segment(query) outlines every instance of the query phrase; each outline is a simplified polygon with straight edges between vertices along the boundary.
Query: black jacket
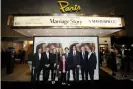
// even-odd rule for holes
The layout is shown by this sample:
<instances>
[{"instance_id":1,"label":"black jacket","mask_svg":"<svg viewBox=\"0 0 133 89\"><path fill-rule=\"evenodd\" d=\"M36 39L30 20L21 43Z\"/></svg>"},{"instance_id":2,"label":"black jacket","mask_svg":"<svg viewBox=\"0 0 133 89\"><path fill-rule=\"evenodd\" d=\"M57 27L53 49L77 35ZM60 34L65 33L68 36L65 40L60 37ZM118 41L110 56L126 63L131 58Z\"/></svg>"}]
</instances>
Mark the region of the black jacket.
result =
<instances>
[{"instance_id":1,"label":"black jacket","mask_svg":"<svg viewBox=\"0 0 133 89\"><path fill-rule=\"evenodd\" d=\"M36 68L39 68L37 67L41 66L41 62L43 55L42 53L41 55L41 59L39 61L39 54L37 53L36 52L33 56L32 66Z\"/></svg>"},{"instance_id":2,"label":"black jacket","mask_svg":"<svg viewBox=\"0 0 133 89\"><path fill-rule=\"evenodd\" d=\"M68 66L69 68L73 68L77 66L78 65L80 65L80 54L77 50L76 53L75 60L73 57L73 51L69 53L68 56Z\"/></svg>"},{"instance_id":3,"label":"black jacket","mask_svg":"<svg viewBox=\"0 0 133 89\"><path fill-rule=\"evenodd\" d=\"M43 54L42 52L42 56L41 65L45 66L47 64L51 64L52 56L51 52L50 54L49 52L49 58L48 60L47 56L45 51Z\"/></svg>"},{"instance_id":4,"label":"black jacket","mask_svg":"<svg viewBox=\"0 0 133 89\"><path fill-rule=\"evenodd\" d=\"M92 70L96 69L97 59L95 52L94 54L93 52L88 60L88 54L90 53L87 53L86 58L87 64L87 68L91 70Z\"/></svg>"},{"instance_id":5,"label":"black jacket","mask_svg":"<svg viewBox=\"0 0 133 89\"><path fill-rule=\"evenodd\" d=\"M83 59L82 52L80 52L80 62L81 68L86 68L87 66L86 55L87 57L87 52L85 51L84 57Z\"/></svg>"}]
</instances>

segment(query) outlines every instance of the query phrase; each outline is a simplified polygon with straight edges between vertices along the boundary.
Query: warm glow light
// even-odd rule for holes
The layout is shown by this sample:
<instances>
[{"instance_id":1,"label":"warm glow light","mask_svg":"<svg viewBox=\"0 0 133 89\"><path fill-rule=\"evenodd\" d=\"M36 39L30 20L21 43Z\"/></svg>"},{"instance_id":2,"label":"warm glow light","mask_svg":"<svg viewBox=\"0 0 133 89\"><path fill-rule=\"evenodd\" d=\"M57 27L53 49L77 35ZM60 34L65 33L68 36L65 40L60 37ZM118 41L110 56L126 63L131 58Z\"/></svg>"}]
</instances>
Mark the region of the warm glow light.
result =
<instances>
[{"instance_id":1,"label":"warm glow light","mask_svg":"<svg viewBox=\"0 0 133 89\"><path fill-rule=\"evenodd\" d=\"M29 44L33 44L33 41L29 41Z\"/></svg>"},{"instance_id":2,"label":"warm glow light","mask_svg":"<svg viewBox=\"0 0 133 89\"><path fill-rule=\"evenodd\" d=\"M97 17L99 15L94 14L93 17Z\"/></svg>"}]
</instances>

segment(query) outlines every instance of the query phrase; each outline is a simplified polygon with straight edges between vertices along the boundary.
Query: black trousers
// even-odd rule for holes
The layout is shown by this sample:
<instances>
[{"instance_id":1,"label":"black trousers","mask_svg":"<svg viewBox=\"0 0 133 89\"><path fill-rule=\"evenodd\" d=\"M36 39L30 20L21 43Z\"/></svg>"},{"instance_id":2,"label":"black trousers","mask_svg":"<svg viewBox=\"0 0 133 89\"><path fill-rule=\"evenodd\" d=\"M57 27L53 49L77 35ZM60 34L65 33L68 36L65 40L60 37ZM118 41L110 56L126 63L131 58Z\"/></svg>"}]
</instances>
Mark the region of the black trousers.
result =
<instances>
[{"instance_id":1,"label":"black trousers","mask_svg":"<svg viewBox=\"0 0 133 89\"><path fill-rule=\"evenodd\" d=\"M69 68L68 73L68 77L67 81L69 81L70 77L70 71L71 69L73 73L73 77L74 81L79 81L79 68L75 67L71 68Z\"/></svg>"},{"instance_id":2,"label":"black trousers","mask_svg":"<svg viewBox=\"0 0 133 89\"><path fill-rule=\"evenodd\" d=\"M92 82L94 79L94 69L87 69L88 72L87 73L89 73L90 79ZM88 75L89 74L87 74L87 75ZM88 79L88 76L87 77Z\"/></svg>"},{"instance_id":3,"label":"black trousers","mask_svg":"<svg viewBox=\"0 0 133 89\"><path fill-rule=\"evenodd\" d=\"M53 68L51 70L51 80L54 81L55 81L56 70Z\"/></svg>"},{"instance_id":4,"label":"black trousers","mask_svg":"<svg viewBox=\"0 0 133 89\"><path fill-rule=\"evenodd\" d=\"M88 80L88 72L86 68L82 67L81 68L81 73L83 82L85 78L85 80ZM84 75L85 75L85 76L84 77Z\"/></svg>"},{"instance_id":5,"label":"black trousers","mask_svg":"<svg viewBox=\"0 0 133 89\"><path fill-rule=\"evenodd\" d=\"M48 81L49 75L49 68L43 67L37 67L39 68L35 68L34 75L33 76L33 80L37 81L35 80L40 81L39 77L42 70L43 72L43 79L44 83L46 81Z\"/></svg>"},{"instance_id":6,"label":"black trousers","mask_svg":"<svg viewBox=\"0 0 133 89\"><path fill-rule=\"evenodd\" d=\"M62 72L61 75L61 80L63 83L66 82L66 72Z\"/></svg>"}]
</instances>

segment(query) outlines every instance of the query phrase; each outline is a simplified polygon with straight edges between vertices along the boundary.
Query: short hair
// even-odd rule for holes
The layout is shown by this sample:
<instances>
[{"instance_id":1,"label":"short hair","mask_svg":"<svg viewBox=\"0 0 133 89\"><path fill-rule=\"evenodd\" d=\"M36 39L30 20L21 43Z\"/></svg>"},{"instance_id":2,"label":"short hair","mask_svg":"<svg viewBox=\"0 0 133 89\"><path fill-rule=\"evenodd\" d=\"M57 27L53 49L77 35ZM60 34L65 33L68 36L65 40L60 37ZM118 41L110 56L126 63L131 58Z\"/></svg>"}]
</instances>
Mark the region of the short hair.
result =
<instances>
[{"instance_id":1,"label":"short hair","mask_svg":"<svg viewBox=\"0 0 133 89\"><path fill-rule=\"evenodd\" d=\"M68 47L65 47L65 51L66 49L70 50L69 49Z\"/></svg>"},{"instance_id":2,"label":"short hair","mask_svg":"<svg viewBox=\"0 0 133 89\"><path fill-rule=\"evenodd\" d=\"M91 51L93 49L91 44L89 43L84 44L87 45L90 49Z\"/></svg>"},{"instance_id":3,"label":"short hair","mask_svg":"<svg viewBox=\"0 0 133 89\"><path fill-rule=\"evenodd\" d=\"M77 45L72 45L72 49L74 46L77 47L75 46Z\"/></svg>"}]
</instances>

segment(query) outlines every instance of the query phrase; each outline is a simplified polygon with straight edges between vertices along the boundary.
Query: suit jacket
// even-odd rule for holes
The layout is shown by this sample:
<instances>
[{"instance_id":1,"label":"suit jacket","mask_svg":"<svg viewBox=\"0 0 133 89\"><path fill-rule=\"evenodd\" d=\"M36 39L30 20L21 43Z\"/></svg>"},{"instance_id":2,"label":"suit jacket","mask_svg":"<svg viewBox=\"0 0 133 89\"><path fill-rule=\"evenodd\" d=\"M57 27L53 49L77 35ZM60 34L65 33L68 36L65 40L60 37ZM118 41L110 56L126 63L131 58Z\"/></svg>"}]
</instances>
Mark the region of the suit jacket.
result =
<instances>
[{"instance_id":1,"label":"suit jacket","mask_svg":"<svg viewBox=\"0 0 133 89\"><path fill-rule=\"evenodd\" d=\"M49 51L49 58L48 60L47 55L45 51L44 53L41 54L43 54L42 57L41 63L44 67L46 64L50 64L52 59L52 55Z\"/></svg>"},{"instance_id":2,"label":"suit jacket","mask_svg":"<svg viewBox=\"0 0 133 89\"><path fill-rule=\"evenodd\" d=\"M73 51L69 53L68 56L69 57L68 60L68 66L69 68L73 68L77 66L78 65L80 65L80 54L77 50L76 53L76 55L74 59L73 55Z\"/></svg>"},{"instance_id":3,"label":"suit jacket","mask_svg":"<svg viewBox=\"0 0 133 89\"><path fill-rule=\"evenodd\" d=\"M86 68L87 66L86 55L87 57L87 52L85 51L84 57L83 59L82 52L80 52L80 62L81 68Z\"/></svg>"},{"instance_id":4,"label":"suit jacket","mask_svg":"<svg viewBox=\"0 0 133 89\"><path fill-rule=\"evenodd\" d=\"M35 53L33 57L33 62L32 60L33 64L32 62L33 67L38 68L40 65L41 67L41 62L43 54L41 52L41 59L39 61L39 54L37 53Z\"/></svg>"},{"instance_id":5,"label":"suit jacket","mask_svg":"<svg viewBox=\"0 0 133 89\"><path fill-rule=\"evenodd\" d=\"M88 60L88 53L89 55L88 51L86 56L87 64L87 68L90 70L92 70L96 69L97 59L95 52L94 54L93 52Z\"/></svg>"}]
</instances>

